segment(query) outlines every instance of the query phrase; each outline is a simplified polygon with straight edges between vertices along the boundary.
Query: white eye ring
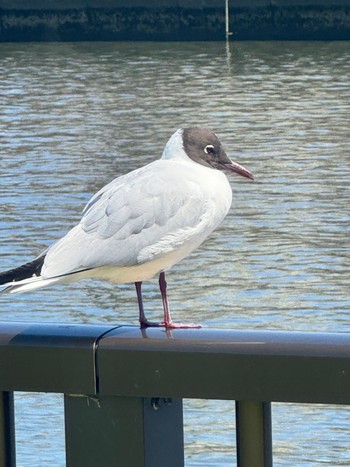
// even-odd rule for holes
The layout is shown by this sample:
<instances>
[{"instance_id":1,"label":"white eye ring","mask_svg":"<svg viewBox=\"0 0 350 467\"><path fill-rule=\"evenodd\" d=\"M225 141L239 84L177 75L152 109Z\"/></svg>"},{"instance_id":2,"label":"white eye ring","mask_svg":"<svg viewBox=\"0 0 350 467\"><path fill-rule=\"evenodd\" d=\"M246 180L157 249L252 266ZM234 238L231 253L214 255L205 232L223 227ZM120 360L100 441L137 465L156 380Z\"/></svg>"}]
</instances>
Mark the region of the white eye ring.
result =
<instances>
[{"instance_id":1,"label":"white eye ring","mask_svg":"<svg viewBox=\"0 0 350 467\"><path fill-rule=\"evenodd\" d=\"M213 145L208 145L204 148L204 152L207 154L211 154L215 153L215 149Z\"/></svg>"}]
</instances>

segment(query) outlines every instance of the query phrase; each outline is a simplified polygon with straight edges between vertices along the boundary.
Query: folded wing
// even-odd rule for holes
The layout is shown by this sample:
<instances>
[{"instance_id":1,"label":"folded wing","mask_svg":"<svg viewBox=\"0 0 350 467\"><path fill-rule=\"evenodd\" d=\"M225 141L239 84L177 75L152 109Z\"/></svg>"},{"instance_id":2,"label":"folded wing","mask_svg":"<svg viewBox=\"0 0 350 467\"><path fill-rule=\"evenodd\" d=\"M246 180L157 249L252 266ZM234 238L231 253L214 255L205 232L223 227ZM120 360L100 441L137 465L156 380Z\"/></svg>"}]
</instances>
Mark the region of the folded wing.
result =
<instances>
[{"instance_id":1,"label":"folded wing","mask_svg":"<svg viewBox=\"0 0 350 467\"><path fill-rule=\"evenodd\" d=\"M90 201L85 208L81 222L59 241L48 250L42 272L45 278L103 266L128 267L137 265L154 259L160 255L164 255L201 236L208 229L210 202L206 200L203 188L188 177L184 181L182 172L174 165L174 170L169 169L169 162L157 161L150 165L118 178L99 191Z\"/></svg>"}]
</instances>

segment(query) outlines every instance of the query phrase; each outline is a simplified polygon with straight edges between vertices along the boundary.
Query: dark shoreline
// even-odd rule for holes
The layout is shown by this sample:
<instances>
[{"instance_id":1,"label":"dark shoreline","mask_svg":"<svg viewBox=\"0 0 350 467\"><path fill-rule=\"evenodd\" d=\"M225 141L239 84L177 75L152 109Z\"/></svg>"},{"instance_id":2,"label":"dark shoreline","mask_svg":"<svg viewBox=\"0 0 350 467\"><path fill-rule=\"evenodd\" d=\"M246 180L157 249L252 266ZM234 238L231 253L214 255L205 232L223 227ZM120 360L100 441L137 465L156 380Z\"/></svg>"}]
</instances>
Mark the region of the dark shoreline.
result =
<instances>
[{"instance_id":1,"label":"dark shoreline","mask_svg":"<svg viewBox=\"0 0 350 467\"><path fill-rule=\"evenodd\" d=\"M0 42L41 41L116 41L121 40L150 41L210 41L225 40L225 14L224 1L202 2L204 6L196 8L190 1L187 6L178 2L164 1L158 7L151 3L143 7L141 1L132 6L133 2L107 1L103 7L97 7L91 2L73 1L68 8L62 1L55 9L54 2L49 3L51 7L37 6L21 8L20 2L12 2L11 9L3 6L11 2L0 2ZM229 11L229 20L232 40L350 40L350 2L321 2L317 4L306 2L302 5L297 2L262 2L249 3L235 2ZM83 3L89 6L79 7ZM13 7L18 3L18 8Z\"/></svg>"}]
</instances>

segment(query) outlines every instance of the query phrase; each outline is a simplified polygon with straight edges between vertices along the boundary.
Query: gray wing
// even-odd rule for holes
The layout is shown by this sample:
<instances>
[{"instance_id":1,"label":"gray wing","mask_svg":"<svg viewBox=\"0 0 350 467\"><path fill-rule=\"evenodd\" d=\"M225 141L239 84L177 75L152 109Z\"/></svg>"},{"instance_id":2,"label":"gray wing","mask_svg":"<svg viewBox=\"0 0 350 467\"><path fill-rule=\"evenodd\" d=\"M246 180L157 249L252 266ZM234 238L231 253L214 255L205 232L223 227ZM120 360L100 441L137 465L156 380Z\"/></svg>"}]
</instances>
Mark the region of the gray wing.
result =
<instances>
[{"instance_id":1,"label":"gray wing","mask_svg":"<svg viewBox=\"0 0 350 467\"><path fill-rule=\"evenodd\" d=\"M84 268L94 268L107 265L112 265L121 267L135 265L152 259L159 254L171 251L178 247L196 233L206 209L201 188L194 182L189 179L184 180L183 173L178 175L160 160L119 178L107 185L94 196L85 207L80 224L71 231L48 251L44 272L47 275L57 275Z\"/></svg>"}]
</instances>

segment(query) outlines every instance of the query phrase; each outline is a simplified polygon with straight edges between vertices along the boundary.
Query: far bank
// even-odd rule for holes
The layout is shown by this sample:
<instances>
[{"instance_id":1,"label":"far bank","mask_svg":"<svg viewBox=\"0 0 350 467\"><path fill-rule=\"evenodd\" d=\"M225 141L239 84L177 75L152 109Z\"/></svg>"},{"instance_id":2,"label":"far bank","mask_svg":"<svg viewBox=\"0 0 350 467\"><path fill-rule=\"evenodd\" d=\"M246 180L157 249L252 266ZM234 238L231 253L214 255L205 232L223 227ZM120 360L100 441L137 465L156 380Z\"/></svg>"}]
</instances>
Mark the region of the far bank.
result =
<instances>
[{"instance_id":1,"label":"far bank","mask_svg":"<svg viewBox=\"0 0 350 467\"><path fill-rule=\"evenodd\" d=\"M253 0L249 1L211 0L195 1L157 0L71 0L53 1L49 2L42 0L0 0L0 41L106 41L129 40L158 41L225 40L228 25L231 40L350 40L350 0L309 1L291 0Z\"/></svg>"}]
</instances>

